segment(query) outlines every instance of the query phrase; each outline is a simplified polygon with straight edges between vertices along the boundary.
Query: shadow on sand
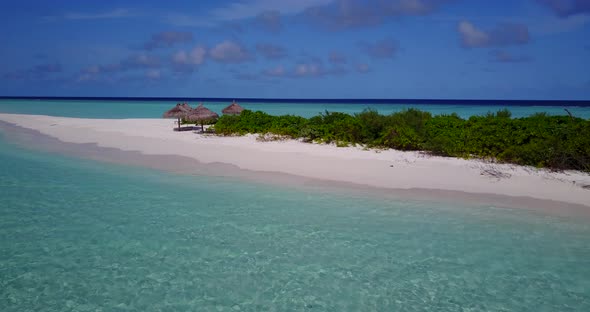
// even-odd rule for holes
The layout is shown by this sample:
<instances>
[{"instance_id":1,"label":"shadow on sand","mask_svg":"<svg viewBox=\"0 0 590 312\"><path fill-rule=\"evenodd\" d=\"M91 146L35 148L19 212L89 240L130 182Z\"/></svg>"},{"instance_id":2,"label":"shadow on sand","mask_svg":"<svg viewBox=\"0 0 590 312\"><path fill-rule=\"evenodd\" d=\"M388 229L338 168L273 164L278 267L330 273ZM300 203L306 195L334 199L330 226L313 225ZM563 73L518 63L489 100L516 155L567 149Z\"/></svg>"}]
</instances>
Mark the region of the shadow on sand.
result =
<instances>
[{"instance_id":1,"label":"shadow on sand","mask_svg":"<svg viewBox=\"0 0 590 312\"><path fill-rule=\"evenodd\" d=\"M180 127L180 129L177 127L173 128L173 130L178 132L189 131L200 131L201 129L201 127L199 126L184 126Z\"/></svg>"}]
</instances>

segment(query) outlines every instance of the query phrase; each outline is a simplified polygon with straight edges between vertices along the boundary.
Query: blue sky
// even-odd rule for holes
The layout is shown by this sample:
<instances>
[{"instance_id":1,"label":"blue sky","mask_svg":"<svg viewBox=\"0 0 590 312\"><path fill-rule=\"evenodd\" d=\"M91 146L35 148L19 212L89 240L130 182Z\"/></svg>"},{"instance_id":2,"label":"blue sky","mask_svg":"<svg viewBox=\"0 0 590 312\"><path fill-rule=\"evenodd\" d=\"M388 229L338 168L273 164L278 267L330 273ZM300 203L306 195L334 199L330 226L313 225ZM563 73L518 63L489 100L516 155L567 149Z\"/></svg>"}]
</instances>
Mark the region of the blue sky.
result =
<instances>
[{"instance_id":1,"label":"blue sky","mask_svg":"<svg viewBox=\"0 0 590 312\"><path fill-rule=\"evenodd\" d=\"M190 97L367 98L535 99L590 100L590 0L305 0L131 1L23 1L16 3L1 2L0 10L0 95L49 96L167 96Z\"/></svg>"}]
</instances>

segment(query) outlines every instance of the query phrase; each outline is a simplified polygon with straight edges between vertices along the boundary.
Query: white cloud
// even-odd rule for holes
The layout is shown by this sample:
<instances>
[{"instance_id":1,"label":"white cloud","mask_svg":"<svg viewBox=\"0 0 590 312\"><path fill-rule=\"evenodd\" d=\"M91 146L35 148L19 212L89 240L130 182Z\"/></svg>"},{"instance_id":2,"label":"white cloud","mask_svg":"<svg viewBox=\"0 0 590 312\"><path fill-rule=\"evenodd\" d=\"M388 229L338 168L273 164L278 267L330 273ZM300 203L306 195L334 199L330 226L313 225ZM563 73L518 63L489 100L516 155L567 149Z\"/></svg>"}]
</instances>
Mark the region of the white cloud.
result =
<instances>
[{"instance_id":1,"label":"white cloud","mask_svg":"<svg viewBox=\"0 0 590 312\"><path fill-rule=\"evenodd\" d=\"M311 20L332 30L341 30L353 28L373 27L398 18L404 16L420 16L430 14L434 12L441 6L450 1L448 0L336 0L335 5L325 6L319 5L306 10L306 14Z\"/></svg>"},{"instance_id":2,"label":"white cloud","mask_svg":"<svg viewBox=\"0 0 590 312\"><path fill-rule=\"evenodd\" d=\"M263 73L268 76L275 77L280 77L285 75L286 73L286 72L283 66L281 65L278 66L264 71Z\"/></svg>"},{"instance_id":3,"label":"white cloud","mask_svg":"<svg viewBox=\"0 0 590 312\"><path fill-rule=\"evenodd\" d=\"M64 14L64 19L75 20L80 20L103 19L109 19L131 17L136 16L137 14L128 9L121 8L115 9L111 11L95 13L90 13L72 12Z\"/></svg>"},{"instance_id":4,"label":"white cloud","mask_svg":"<svg viewBox=\"0 0 590 312\"><path fill-rule=\"evenodd\" d=\"M321 67L317 64L298 64L295 69L295 73L293 73L297 76L319 76L323 74L324 73Z\"/></svg>"},{"instance_id":5,"label":"white cloud","mask_svg":"<svg viewBox=\"0 0 590 312\"><path fill-rule=\"evenodd\" d=\"M188 52L182 50L177 52L173 54L172 59L173 63L180 65L200 65L205 62L206 53L206 49L203 47L196 47Z\"/></svg>"},{"instance_id":6,"label":"white cloud","mask_svg":"<svg viewBox=\"0 0 590 312\"><path fill-rule=\"evenodd\" d=\"M152 35L150 40L143 45L146 50L152 50L160 48L170 47L177 44L181 44L191 42L193 39L193 35L191 32L173 31L167 31L158 33Z\"/></svg>"},{"instance_id":7,"label":"white cloud","mask_svg":"<svg viewBox=\"0 0 590 312\"><path fill-rule=\"evenodd\" d=\"M332 51L329 55L329 61L334 64L345 64L347 63L347 59L345 55L341 54L341 53L336 51Z\"/></svg>"},{"instance_id":8,"label":"white cloud","mask_svg":"<svg viewBox=\"0 0 590 312\"><path fill-rule=\"evenodd\" d=\"M96 76L89 74L80 74L76 79L77 82L81 82L90 81L96 79Z\"/></svg>"},{"instance_id":9,"label":"white cloud","mask_svg":"<svg viewBox=\"0 0 590 312\"><path fill-rule=\"evenodd\" d=\"M87 74L96 74L100 72L101 70L101 68L97 65L92 65L94 66L90 66L84 69L83 72L85 72Z\"/></svg>"},{"instance_id":10,"label":"white cloud","mask_svg":"<svg viewBox=\"0 0 590 312\"><path fill-rule=\"evenodd\" d=\"M225 63L241 63L252 59L252 57L245 47L237 43L232 41L227 40L218 44L211 49L209 55L210 53L211 58L218 62Z\"/></svg>"},{"instance_id":11,"label":"white cloud","mask_svg":"<svg viewBox=\"0 0 590 312\"><path fill-rule=\"evenodd\" d=\"M365 42L361 43L361 47L367 54L373 58L380 59L390 59L394 57L397 52L399 48L397 42L389 37L384 39L380 40L373 43L367 43Z\"/></svg>"},{"instance_id":12,"label":"white cloud","mask_svg":"<svg viewBox=\"0 0 590 312\"><path fill-rule=\"evenodd\" d=\"M210 12L213 19L224 21L249 18L254 17L266 11L278 11L287 15L299 13L310 7L329 4L334 0L283 0L279 1L275 0L252 0L250 1L245 1L235 2L225 7L216 9Z\"/></svg>"},{"instance_id":13,"label":"white cloud","mask_svg":"<svg viewBox=\"0 0 590 312\"><path fill-rule=\"evenodd\" d=\"M170 14L164 19L169 23L178 26L184 26L207 27L218 25L225 22L254 18L266 12L276 11L283 15L292 15L300 13L311 7L326 5L335 1L333 0L244 0L240 1L235 1L228 5L216 8L203 15L189 15L185 13L179 14Z\"/></svg>"},{"instance_id":14,"label":"white cloud","mask_svg":"<svg viewBox=\"0 0 590 312\"><path fill-rule=\"evenodd\" d=\"M156 80L161 78L161 71L159 70L148 70L145 74L147 78L151 79Z\"/></svg>"},{"instance_id":15,"label":"white cloud","mask_svg":"<svg viewBox=\"0 0 590 312\"><path fill-rule=\"evenodd\" d=\"M160 63L159 59L157 57L145 54L141 54L128 58L125 62L124 60L125 65L129 66L130 67L158 67Z\"/></svg>"},{"instance_id":16,"label":"white cloud","mask_svg":"<svg viewBox=\"0 0 590 312\"><path fill-rule=\"evenodd\" d=\"M505 23L499 24L494 28L486 31L479 29L469 21L461 21L458 25L458 31L461 37L463 47L476 48L480 48L496 46L521 45L530 42L530 34L527 26L519 23Z\"/></svg>"},{"instance_id":17,"label":"white cloud","mask_svg":"<svg viewBox=\"0 0 590 312\"><path fill-rule=\"evenodd\" d=\"M82 76L87 77L81 80L89 80L88 76L97 76L103 74L107 74L120 73L130 71L148 69L156 69L161 67L160 60L158 57L142 53L142 54L133 55L129 56L118 62L99 65L93 65L83 68L80 72Z\"/></svg>"},{"instance_id":18,"label":"white cloud","mask_svg":"<svg viewBox=\"0 0 590 312\"><path fill-rule=\"evenodd\" d=\"M279 59L283 58L287 56L287 52L286 49L281 46L272 44L270 44L260 43L256 45L256 51L263 56L268 59Z\"/></svg>"},{"instance_id":19,"label":"white cloud","mask_svg":"<svg viewBox=\"0 0 590 312\"><path fill-rule=\"evenodd\" d=\"M478 46L485 45L489 40L489 35L475 27L473 24L467 21L463 21L459 23L458 29L462 37L463 42L465 46Z\"/></svg>"},{"instance_id":20,"label":"white cloud","mask_svg":"<svg viewBox=\"0 0 590 312\"><path fill-rule=\"evenodd\" d=\"M181 64L186 64L188 59L188 55L187 55L186 51L179 51L174 54L173 53L172 59L174 63Z\"/></svg>"},{"instance_id":21,"label":"white cloud","mask_svg":"<svg viewBox=\"0 0 590 312\"><path fill-rule=\"evenodd\" d=\"M364 63L360 63L362 64L358 64L356 68L359 73L365 73L369 72L370 68L368 64Z\"/></svg>"}]
</instances>

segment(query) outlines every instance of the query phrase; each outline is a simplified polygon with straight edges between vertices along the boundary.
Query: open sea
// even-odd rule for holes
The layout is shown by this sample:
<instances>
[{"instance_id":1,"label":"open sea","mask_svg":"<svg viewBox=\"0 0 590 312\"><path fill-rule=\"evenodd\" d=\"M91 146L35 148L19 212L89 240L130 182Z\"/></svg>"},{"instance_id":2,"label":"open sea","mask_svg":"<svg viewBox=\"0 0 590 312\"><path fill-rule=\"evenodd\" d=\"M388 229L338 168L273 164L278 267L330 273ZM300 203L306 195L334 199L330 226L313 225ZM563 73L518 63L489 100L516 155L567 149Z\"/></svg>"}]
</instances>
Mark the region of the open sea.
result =
<instances>
[{"instance_id":1,"label":"open sea","mask_svg":"<svg viewBox=\"0 0 590 312\"><path fill-rule=\"evenodd\" d=\"M410 200L397 200L342 191L292 187L202 175L184 175L82 159L22 146L0 129L0 311L430 311L590 311L590 219L545 214L540 211L498 208L481 205ZM176 101L64 100L1 99L0 112L100 118L157 118ZM410 106L401 104L259 103L239 102L242 106L275 114L313 115L324 110L355 112L373 104L383 114ZM465 117L504 107L492 106L461 107L447 104L422 104L415 107L438 113L456 112ZM541 110L561 115L562 106L506 106L518 117ZM590 118L590 106L571 106L570 111L577 116ZM227 103L207 101L205 105L219 112Z\"/></svg>"},{"instance_id":2,"label":"open sea","mask_svg":"<svg viewBox=\"0 0 590 312\"><path fill-rule=\"evenodd\" d=\"M284 115L288 114L306 117L311 117L327 111L354 114L369 108L374 109L383 114L388 114L410 108L416 108L430 112L435 115L456 113L462 117L467 118L474 115L480 115L506 108L511 111L513 117L524 117L534 113L543 112L552 115L566 115L565 107L575 116L587 119L590 118L590 101L486 101L462 100L312 100L236 99L238 103L246 109L263 111L273 115ZM0 113L13 113L92 118L160 118L163 113L179 102L187 102L194 107L202 102L205 106L220 114L222 109L231 103L232 99L206 99L136 98L73 98L68 99L52 98L25 98L13 99L0 97Z\"/></svg>"}]
</instances>

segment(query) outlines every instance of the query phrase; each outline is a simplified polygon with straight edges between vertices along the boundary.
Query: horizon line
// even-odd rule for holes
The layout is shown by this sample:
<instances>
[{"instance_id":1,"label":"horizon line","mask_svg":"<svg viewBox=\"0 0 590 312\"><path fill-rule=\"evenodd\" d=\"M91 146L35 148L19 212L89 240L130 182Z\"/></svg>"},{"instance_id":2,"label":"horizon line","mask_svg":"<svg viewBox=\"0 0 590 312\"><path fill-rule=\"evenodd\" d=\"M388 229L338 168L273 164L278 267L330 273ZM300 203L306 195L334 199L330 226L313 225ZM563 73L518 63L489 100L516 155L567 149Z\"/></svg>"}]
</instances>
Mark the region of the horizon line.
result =
<instances>
[{"instance_id":1,"label":"horizon line","mask_svg":"<svg viewBox=\"0 0 590 312\"><path fill-rule=\"evenodd\" d=\"M178 101L231 101L258 102L269 102L273 101L285 103L311 102L328 103L336 104L338 103L347 104L352 104L362 102L371 102L374 104L454 104L468 103L475 104L479 103L484 104L500 104L503 102L530 104L535 103L541 106L549 104L568 103L577 106L590 106L590 100L562 100L510 99L453 99L447 98L443 99L413 98L267 98L245 97L172 97L168 96L158 97L135 97L115 96L111 97L107 96L0 96L0 99L17 99L40 100L106 100L155 101L163 100Z\"/></svg>"}]
</instances>

